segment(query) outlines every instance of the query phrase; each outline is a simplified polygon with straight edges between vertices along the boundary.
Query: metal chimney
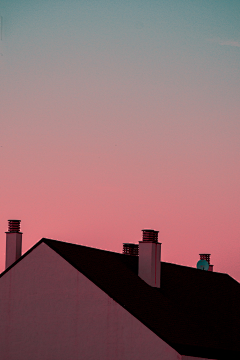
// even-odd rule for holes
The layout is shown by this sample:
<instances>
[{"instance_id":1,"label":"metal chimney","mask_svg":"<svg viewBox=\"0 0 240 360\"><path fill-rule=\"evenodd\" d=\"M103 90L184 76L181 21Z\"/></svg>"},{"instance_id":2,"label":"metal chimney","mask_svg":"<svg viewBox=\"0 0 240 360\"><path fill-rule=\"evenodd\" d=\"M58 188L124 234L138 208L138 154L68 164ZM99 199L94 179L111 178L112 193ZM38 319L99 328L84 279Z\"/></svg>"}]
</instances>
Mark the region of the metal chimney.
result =
<instances>
[{"instance_id":1,"label":"metal chimney","mask_svg":"<svg viewBox=\"0 0 240 360\"><path fill-rule=\"evenodd\" d=\"M10 266L17 260L21 257L22 251L22 234L20 231L20 224L21 220L8 220L8 232L6 232L6 258L5 269L6 269Z\"/></svg>"},{"instance_id":2,"label":"metal chimney","mask_svg":"<svg viewBox=\"0 0 240 360\"><path fill-rule=\"evenodd\" d=\"M158 243L158 235L159 231L148 229L144 229L142 235L142 241L139 242L139 258L138 273L139 277L143 279L147 283L151 286L160 288L160 283L161 261L161 243Z\"/></svg>"}]
</instances>

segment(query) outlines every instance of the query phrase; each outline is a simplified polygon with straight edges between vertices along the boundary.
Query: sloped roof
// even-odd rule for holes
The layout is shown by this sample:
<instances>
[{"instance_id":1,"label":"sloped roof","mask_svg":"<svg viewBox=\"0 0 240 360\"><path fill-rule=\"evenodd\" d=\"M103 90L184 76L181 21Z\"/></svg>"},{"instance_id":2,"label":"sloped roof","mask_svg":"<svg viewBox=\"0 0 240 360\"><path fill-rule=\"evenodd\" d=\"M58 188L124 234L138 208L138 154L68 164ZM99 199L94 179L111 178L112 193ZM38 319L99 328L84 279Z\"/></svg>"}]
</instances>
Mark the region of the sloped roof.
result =
<instances>
[{"instance_id":1,"label":"sloped roof","mask_svg":"<svg viewBox=\"0 0 240 360\"><path fill-rule=\"evenodd\" d=\"M240 284L227 274L201 271L197 269L163 262L161 264L161 289L153 288L138 277L138 257L126 255L48 239L41 239L30 251L42 242L50 247L118 303L177 351L183 355L193 356L214 359L240 359Z\"/></svg>"}]
</instances>

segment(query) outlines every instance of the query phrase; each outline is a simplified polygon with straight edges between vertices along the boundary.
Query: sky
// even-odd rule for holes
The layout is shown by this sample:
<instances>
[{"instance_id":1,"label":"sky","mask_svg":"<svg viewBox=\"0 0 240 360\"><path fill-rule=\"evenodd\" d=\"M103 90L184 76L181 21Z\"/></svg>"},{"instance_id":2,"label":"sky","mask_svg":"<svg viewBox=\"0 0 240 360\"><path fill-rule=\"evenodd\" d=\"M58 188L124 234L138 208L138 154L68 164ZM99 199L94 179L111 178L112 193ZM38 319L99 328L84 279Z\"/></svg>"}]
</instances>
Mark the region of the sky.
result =
<instances>
[{"instance_id":1,"label":"sky","mask_svg":"<svg viewBox=\"0 0 240 360\"><path fill-rule=\"evenodd\" d=\"M226 273L240 281L240 95L240 2L232 0L180 0L84 0L0 0L1 31L0 50L0 235L0 272L5 268L5 233L8 219L21 219L21 229L23 233L23 253L44 237L118 252L122 252L122 242L140 242L142 229L159 229L159 240L162 244L162 261L195 267L201 253L210 253L214 271Z\"/></svg>"}]
</instances>

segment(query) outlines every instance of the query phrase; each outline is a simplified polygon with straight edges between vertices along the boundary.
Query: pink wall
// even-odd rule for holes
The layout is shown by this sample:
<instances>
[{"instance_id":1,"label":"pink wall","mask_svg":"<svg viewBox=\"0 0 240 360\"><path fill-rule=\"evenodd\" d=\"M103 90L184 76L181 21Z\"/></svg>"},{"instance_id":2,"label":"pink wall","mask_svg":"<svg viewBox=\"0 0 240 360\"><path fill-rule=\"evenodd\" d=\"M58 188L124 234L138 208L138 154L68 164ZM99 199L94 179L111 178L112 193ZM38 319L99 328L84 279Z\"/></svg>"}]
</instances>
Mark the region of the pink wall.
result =
<instances>
[{"instance_id":1,"label":"pink wall","mask_svg":"<svg viewBox=\"0 0 240 360\"><path fill-rule=\"evenodd\" d=\"M45 244L41 244L0 279L0 315L1 319L0 326L0 354L3 359L12 360L24 360L28 359L41 360L70 360L84 359L105 360L109 359L120 360L154 360L158 359L165 360L180 360L181 356L167 344L159 338L84 276L80 273Z\"/></svg>"}]
</instances>

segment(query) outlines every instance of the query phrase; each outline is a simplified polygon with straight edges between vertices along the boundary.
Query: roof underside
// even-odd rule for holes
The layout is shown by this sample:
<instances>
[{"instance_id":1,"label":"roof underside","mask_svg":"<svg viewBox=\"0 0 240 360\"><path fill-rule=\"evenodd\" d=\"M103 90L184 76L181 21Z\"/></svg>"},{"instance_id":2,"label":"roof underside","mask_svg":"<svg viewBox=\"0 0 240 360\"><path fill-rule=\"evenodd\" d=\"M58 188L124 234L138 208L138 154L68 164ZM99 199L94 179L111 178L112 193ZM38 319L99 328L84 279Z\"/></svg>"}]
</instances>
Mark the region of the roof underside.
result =
<instances>
[{"instance_id":1,"label":"roof underside","mask_svg":"<svg viewBox=\"0 0 240 360\"><path fill-rule=\"evenodd\" d=\"M161 289L153 288L138 277L138 257L115 253L73 244L43 238L37 245L44 242L123 307L182 355L194 356L212 359L240 359L240 287L239 283L226 274L202 271L198 269L162 262L161 267Z\"/></svg>"}]
</instances>

